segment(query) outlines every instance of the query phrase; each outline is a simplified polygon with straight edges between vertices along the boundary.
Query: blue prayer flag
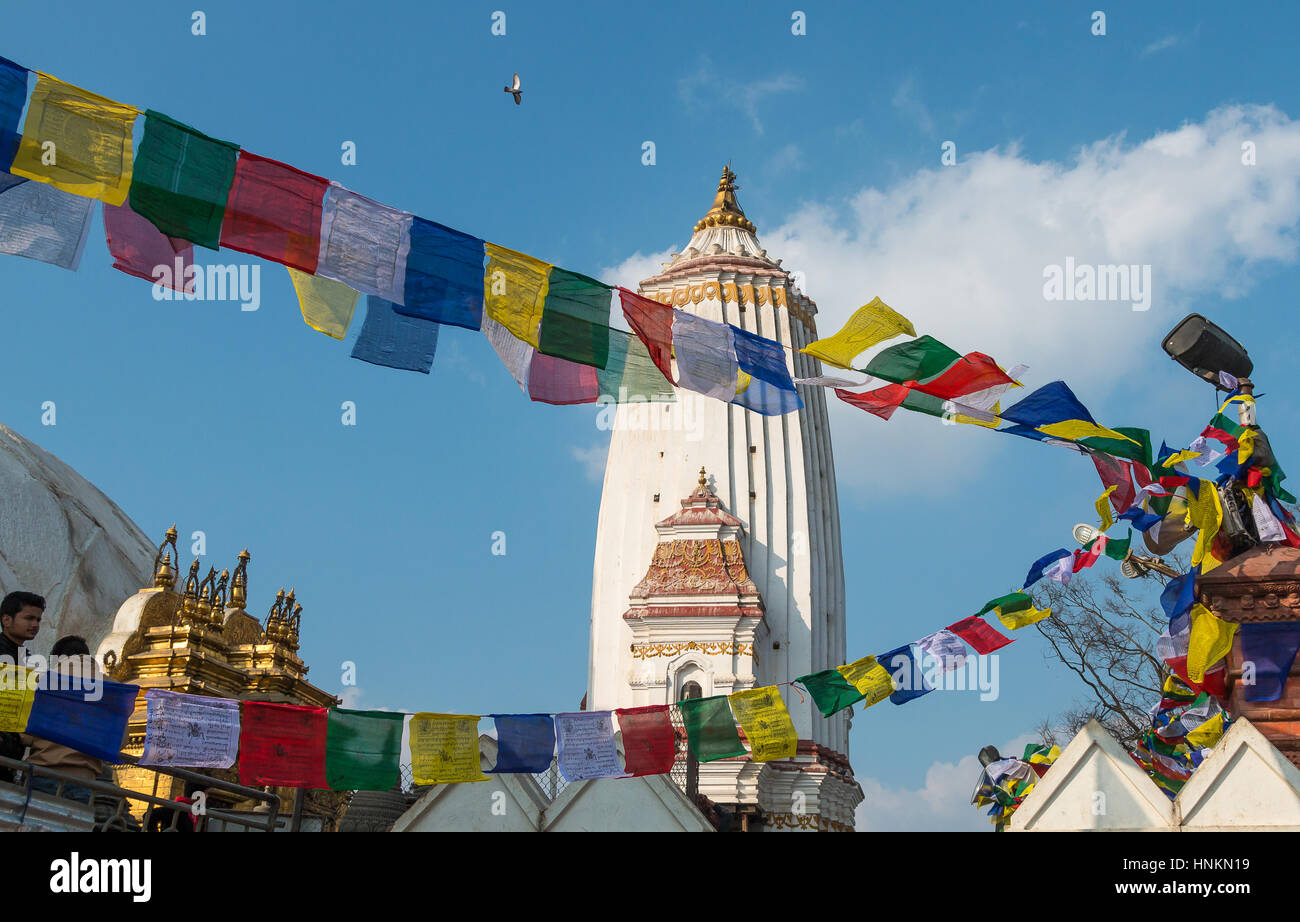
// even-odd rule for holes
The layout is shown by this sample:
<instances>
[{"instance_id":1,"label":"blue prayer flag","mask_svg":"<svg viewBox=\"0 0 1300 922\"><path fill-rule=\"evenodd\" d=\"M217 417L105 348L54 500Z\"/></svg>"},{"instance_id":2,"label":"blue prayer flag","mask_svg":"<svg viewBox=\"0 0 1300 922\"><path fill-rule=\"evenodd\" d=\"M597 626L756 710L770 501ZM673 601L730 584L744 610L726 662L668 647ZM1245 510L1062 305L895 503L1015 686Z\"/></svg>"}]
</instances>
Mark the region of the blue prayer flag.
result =
<instances>
[{"instance_id":1,"label":"blue prayer flag","mask_svg":"<svg viewBox=\"0 0 1300 922\"><path fill-rule=\"evenodd\" d=\"M497 744L498 748L496 766L487 773L539 773L548 770L552 761L555 745L554 723L551 714L507 715L492 714L498 734Z\"/></svg>"},{"instance_id":2,"label":"blue prayer flag","mask_svg":"<svg viewBox=\"0 0 1300 922\"><path fill-rule=\"evenodd\" d=\"M935 690L926 681L915 655L912 644L906 644L876 657L878 663L884 666L893 679L896 689L890 696L890 701L898 706Z\"/></svg>"},{"instance_id":3,"label":"blue prayer flag","mask_svg":"<svg viewBox=\"0 0 1300 922\"><path fill-rule=\"evenodd\" d=\"M1124 511L1117 516L1117 520L1127 520L1133 522L1133 528L1141 532L1145 532L1163 520L1162 516L1142 510L1140 506L1135 505Z\"/></svg>"},{"instance_id":4,"label":"blue prayer flag","mask_svg":"<svg viewBox=\"0 0 1300 922\"><path fill-rule=\"evenodd\" d=\"M367 295L367 315L352 352L352 357L374 364L394 368L429 373L435 356L440 325L435 322L399 314L392 303L373 295Z\"/></svg>"},{"instance_id":5,"label":"blue prayer flag","mask_svg":"<svg viewBox=\"0 0 1300 922\"><path fill-rule=\"evenodd\" d=\"M21 137L19 127L19 116L26 103L29 71L7 59L0 57L0 170L8 170L11 165Z\"/></svg>"},{"instance_id":6,"label":"blue prayer flag","mask_svg":"<svg viewBox=\"0 0 1300 922\"><path fill-rule=\"evenodd\" d=\"M484 304L485 253L483 240L415 216L410 229L410 246L406 266L404 304L395 306L400 314L477 331L481 329Z\"/></svg>"},{"instance_id":7,"label":"blue prayer flag","mask_svg":"<svg viewBox=\"0 0 1300 922\"><path fill-rule=\"evenodd\" d=\"M92 680L64 673L49 672L42 676L25 732L113 764L121 762L120 754L129 718L134 710L139 687L99 678Z\"/></svg>"},{"instance_id":8,"label":"blue prayer flag","mask_svg":"<svg viewBox=\"0 0 1300 922\"><path fill-rule=\"evenodd\" d=\"M1058 549L1038 559L1032 564L1022 589L1026 589L1041 579L1047 566L1065 557L1071 556L1072 551L1065 549Z\"/></svg>"},{"instance_id":9,"label":"blue prayer flag","mask_svg":"<svg viewBox=\"0 0 1300 922\"><path fill-rule=\"evenodd\" d=\"M1280 699L1300 645L1300 622L1245 622L1240 624L1242 657L1244 663L1253 663L1255 668L1255 680L1253 685L1245 685L1245 701L1266 702Z\"/></svg>"},{"instance_id":10,"label":"blue prayer flag","mask_svg":"<svg viewBox=\"0 0 1300 922\"><path fill-rule=\"evenodd\" d=\"M1095 424L1095 420L1063 381L1054 381L1036 390L999 414L1002 419L1034 428L1070 420L1079 420Z\"/></svg>"},{"instance_id":11,"label":"blue prayer flag","mask_svg":"<svg viewBox=\"0 0 1300 922\"><path fill-rule=\"evenodd\" d=\"M1161 595L1161 604L1167 616L1172 621L1190 609L1194 603L1195 582L1200 570L1199 565L1187 573L1171 580L1165 587Z\"/></svg>"},{"instance_id":12,"label":"blue prayer flag","mask_svg":"<svg viewBox=\"0 0 1300 922\"><path fill-rule=\"evenodd\" d=\"M803 408L803 403L796 390L786 364L784 351L779 343L739 328L732 326L737 365L751 380L745 390L734 398L732 402L764 415L781 415Z\"/></svg>"}]
</instances>

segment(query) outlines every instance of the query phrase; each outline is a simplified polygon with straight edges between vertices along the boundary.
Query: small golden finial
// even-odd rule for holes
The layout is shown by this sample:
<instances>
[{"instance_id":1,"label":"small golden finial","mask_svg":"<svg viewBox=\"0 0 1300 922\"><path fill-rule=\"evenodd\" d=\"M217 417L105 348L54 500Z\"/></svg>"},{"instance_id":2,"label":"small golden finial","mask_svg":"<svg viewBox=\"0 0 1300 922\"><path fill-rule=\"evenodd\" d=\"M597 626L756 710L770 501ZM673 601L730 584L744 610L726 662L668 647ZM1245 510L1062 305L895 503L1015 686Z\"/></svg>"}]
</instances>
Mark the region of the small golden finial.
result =
<instances>
[{"instance_id":1,"label":"small golden finial","mask_svg":"<svg viewBox=\"0 0 1300 922\"><path fill-rule=\"evenodd\" d=\"M230 605L240 610L245 610L247 603L247 564L252 559L246 547L237 557L238 563L234 572L230 590Z\"/></svg>"},{"instance_id":2,"label":"small golden finial","mask_svg":"<svg viewBox=\"0 0 1300 922\"><path fill-rule=\"evenodd\" d=\"M173 559L178 565L179 561L179 553L177 549L178 532L174 523L166 532L163 541L158 545L153 567L154 588L170 589L174 587L177 575L173 565Z\"/></svg>"},{"instance_id":3,"label":"small golden finial","mask_svg":"<svg viewBox=\"0 0 1300 922\"><path fill-rule=\"evenodd\" d=\"M698 484L701 489L707 489L707 481L705 469L702 465L699 474Z\"/></svg>"},{"instance_id":4,"label":"small golden finial","mask_svg":"<svg viewBox=\"0 0 1300 922\"><path fill-rule=\"evenodd\" d=\"M740 188L736 183L736 174L730 169L730 161L724 167L712 207L693 229L698 232L709 226L724 225L734 226L754 233L757 229L745 216L734 194Z\"/></svg>"}]
</instances>

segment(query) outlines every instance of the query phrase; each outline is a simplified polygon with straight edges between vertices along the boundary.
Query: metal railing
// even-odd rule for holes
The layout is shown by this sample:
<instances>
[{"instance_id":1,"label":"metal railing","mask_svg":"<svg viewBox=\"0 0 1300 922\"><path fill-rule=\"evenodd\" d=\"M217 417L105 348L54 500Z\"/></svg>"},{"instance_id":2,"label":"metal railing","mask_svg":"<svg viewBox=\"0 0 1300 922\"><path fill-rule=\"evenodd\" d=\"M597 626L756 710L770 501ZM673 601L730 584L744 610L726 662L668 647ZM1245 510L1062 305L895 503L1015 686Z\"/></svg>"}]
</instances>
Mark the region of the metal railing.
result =
<instances>
[{"instance_id":1,"label":"metal railing","mask_svg":"<svg viewBox=\"0 0 1300 922\"><path fill-rule=\"evenodd\" d=\"M274 831L285 824L279 815L281 803L278 795L180 768L140 766L157 774L193 783L206 792L220 791L233 795L233 799L258 801L259 807L253 813L207 808L198 814L192 814L187 804L130 790L105 781L88 779L23 761L0 757L0 767L22 773L22 781L17 783L0 782L0 830L99 831L179 831L182 818L195 823L200 831L210 823L224 829L231 825L242 827L243 831ZM64 796L70 786L84 788L90 792L89 804ZM51 794L34 789L33 782L37 777L55 781L55 792ZM138 802L142 819L137 821L130 807ZM123 764L138 764L134 757L122 755Z\"/></svg>"}]
</instances>

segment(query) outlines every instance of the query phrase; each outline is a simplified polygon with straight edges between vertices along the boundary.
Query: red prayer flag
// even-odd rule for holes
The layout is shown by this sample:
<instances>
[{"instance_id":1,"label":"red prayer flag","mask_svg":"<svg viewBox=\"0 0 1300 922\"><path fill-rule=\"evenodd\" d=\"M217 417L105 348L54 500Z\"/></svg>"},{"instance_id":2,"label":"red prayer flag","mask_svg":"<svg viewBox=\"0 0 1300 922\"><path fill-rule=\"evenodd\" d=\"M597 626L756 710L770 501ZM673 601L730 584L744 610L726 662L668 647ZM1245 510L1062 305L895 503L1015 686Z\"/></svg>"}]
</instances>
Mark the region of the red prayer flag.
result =
<instances>
[{"instance_id":1,"label":"red prayer flag","mask_svg":"<svg viewBox=\"0 0 1300 922\"><path fill-rule=\"evenodd\" d=\"M598 369L593 367L535 351L530 364L528 392L531 400L556 405L567 405L595 403L599 396L599 386Z\"/></svg>"},{"instance_id":2,"label":"red prayer flag","mask_svg":"<svg viewBox=\"0 0 1300 922\"><path fill-rule=\"evenodd\" d=\"M960 358L939 375L927 382L914 384L913 390L946 400L952 399L1002 384L1015 383L997 364L992 358L982 353L972 352Z\"/></svg>"},{"instance_id":3,"label":"red prayer flag","mask_svg":"<svg viewBox=\"0 0 1300 922\"><path fill-rule=\"evenodd\" d=\"M1131 470L1133 478L1139 489L1144 488L1152 483L1149 469L1145 465L1132 461L1127 461Z\"/></svg>"},{"instance_id":4,"label":"red prayer flag","mask_svg":"<svg viewBox=\"0 0 1300 922\"><path fill-rule=\"evenodd\" d=\"M329 182L325 178L306 173L286 164L241 150L226 207L220 242L221 246L262 257L313 275L318 265L323 198Z\"/></svg>"},{"instance_id":5,"label":"red prayer flag","mask_svg":"<svg viewBox=\"0 0 1300 922\"><path fill-rule=\"evenodd\" d=\"M1245 482L1247 487L1254 488L1259 486L1263 479L1263 472L1259 467L1251 466L1247 471Z\"/></svg>"},{"instance_id":6,"label":"red prayer flag","mask_svg":"<svg viewBox=\"0 0 1300 922\"><path fill-rule=\"evenodd\" d=\"M625 771L628 776L639 776L669 773L672 769L676 753L674 732L668 706L664 705L651 706L616 710L621 731L624 751Z\"/></svg>"},{"instance_id":7,"label":"red prayer flag","mask_svg":"<svg viewBox=\"0 0 1300 922\"><path fill-rule=\"evenodd\" d=\"M1136 497L1136 490L1133 486L1129 463L1103 453L1091 453L1092 460L1101 479L1104 488L1116 487L1109 498L1116 513L1123 512L1132 506Z\"/></svg>"},{"instance_id":8,"label":"red prayer flag","mask_svg":"<svg viewBox=\"0 0 1300 922\"><path fill-rule=\"evenodd\" d=\"M244 701L241 705L241 720L239 750L239 782L247 786L265 785L322 789L328 789L325 771L327 728L327 708Z\"/></svg>"},{"instance_id":9,"label":"red prayer flag","mask_svg":"<svg viewBox=\"0 0 1300 922\"><path fill-rule=\"evenodd\" d=\"M186 279L186 269L193 264L193 246L189 241L164 235L147 219L134 212L128 204L116 206L104 202L103 213L107 245L114 260L113 267L127 274L161 284L179 292L194 292L193 278ZM155 268L166 267L166 273L155 273Z\"/></svg>"},{"instance_id":10,"label":"red prayer flag","mask_svg":"<svg viewBox=\"0 0 1300 922\"><path fill-rule=\"evenodd\" d=\"M1189 680L1187 673L1187 656L1183 656L1164 660L1170 669L1183 683L1196 692L1207 692L1222 702L1227 699L1226 680L1226 664L1221 664L1206 672L1202 682L1196 683ZM1186 702L1175 702L1179 707Z\"/></svg>"},{"instance_id":11,"label":"red prayer flag","mask_svg":"<svg viewBox=\"0 0 1300 922\"><path fill-rule=\"evenodd\" d=\"M867 392L854 392L836 388L835 393L841 400L858 407L885 420L889 420L909 394L909 388L900 384L890 384Z\"/></svg>"},{"instance_id":12,"label":"red prayer flag","mask_svg":"<svg viewBox=\"0 0 1300 922\"><path fill-rule=\"evenodd\" d=\"M671 365L672 326L674 315L672 306L646 298L620 287L619 292L623 313L629 324L648 349L651 359L670 383L676 384Z\"/></svg>"},{"instance_id":13,"label":"red prayer flag","mask_svg":"<svg viewBox=\"0 0 1300 922\"><path fill-rule=\"evenodd\" d=\"M1238 442L1237 438L1222 430L1212 426L1207 426L1207 428L1201 433L1202 437L1213 439L1222 443L1228 452L1234 452L1238 450Z\"/></svg>"},{"instance_id":14,"label":"red prayer flag","mask_svg":"<svg viewBox=\"0 0 1300 922\"><path fill-rule=\"evenodd\" d=\"M946 628L958 636L975 650L979 655L986 655L1011 643L1013 639L1002 634L978 616L970 616Z\"/></svg>"}]
</instances>

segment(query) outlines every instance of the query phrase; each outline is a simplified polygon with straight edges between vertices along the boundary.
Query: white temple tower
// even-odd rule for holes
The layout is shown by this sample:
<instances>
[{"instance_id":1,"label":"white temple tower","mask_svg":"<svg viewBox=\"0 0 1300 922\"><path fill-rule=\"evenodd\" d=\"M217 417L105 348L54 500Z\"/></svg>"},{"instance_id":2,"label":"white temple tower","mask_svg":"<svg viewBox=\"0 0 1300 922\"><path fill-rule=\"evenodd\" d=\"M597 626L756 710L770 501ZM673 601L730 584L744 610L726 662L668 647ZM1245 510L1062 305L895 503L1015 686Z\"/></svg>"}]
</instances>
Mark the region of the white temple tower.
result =
<instances>
[{"instance_id":1,"label":"white temple tower","mask_svg":"<svg viewBox=\"0 0 1300 922\"><path fill-rule=\"evenodd\" d=\"M846 663L845 608L838 502L824 390L799 386L804 409L774 418L678 389L675 405L620 405L612 433L600 510L595 554L587 707L597 709L674 703L686 694L709 696L786 681ZM795 350L816 339L815 305L762 246L735 198L735 174L725 168L712 207L697 225L686 249L640 285L640 294L711 320L731 324L784 344L794 378L819 375L819 362ZM741 814L761 810L764 830L849 830L862 795L848 761L849 711L823 719L808 696L785 688L785 697L800 739L796 759L758 765L744 758L701 764L699 792Z\"/></svg>"}]
</instances>

